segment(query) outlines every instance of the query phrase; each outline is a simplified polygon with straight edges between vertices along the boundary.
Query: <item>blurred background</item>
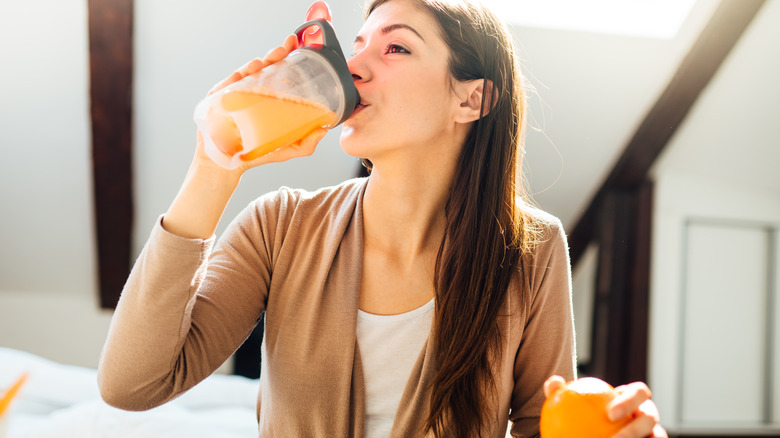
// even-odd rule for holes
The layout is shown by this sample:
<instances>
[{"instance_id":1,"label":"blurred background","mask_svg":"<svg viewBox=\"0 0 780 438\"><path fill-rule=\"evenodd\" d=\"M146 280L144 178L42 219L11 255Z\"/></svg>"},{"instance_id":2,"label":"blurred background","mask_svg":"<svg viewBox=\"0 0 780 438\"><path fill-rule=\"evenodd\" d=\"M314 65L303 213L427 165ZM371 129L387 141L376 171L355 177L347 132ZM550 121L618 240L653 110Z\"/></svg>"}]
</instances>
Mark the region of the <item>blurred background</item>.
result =
<instances>
[{"instance_id":1,"label":"blurred background","mask_svg":"<svg viewBox=\"0 0 780 438\"><path fill-rule=\"evenodd\" d=\"M682 0L548 1L487 1L510 25L529 87L529 123L524 168L535 204L559 217L571 235L578 354L581 373L601 376L616 384L637 378L649 382L666 426L676 433L742 436L777 433L780 422L780 287L777 276L780 214L780 0L752 1ZM68 364L96 368L112 311L101 307L95 213L90 88L106 78L90 71L90 3L74 0L0 1L0 345ZM131 261L141 249L155 220L175 197L194 150L193 108L211 87L241 65L276 46L301 23L310 1L191 0L135 0L132 4L132 228L129 237ZM248 172L230 204L218 232L251 200L282 185L310 189L336 184L359 173L359 163L339 150L339 128L327 135L313 156ZM330 0L334 25L347 55L362 21L362 0Z\"/></svg>"}]
</instances>

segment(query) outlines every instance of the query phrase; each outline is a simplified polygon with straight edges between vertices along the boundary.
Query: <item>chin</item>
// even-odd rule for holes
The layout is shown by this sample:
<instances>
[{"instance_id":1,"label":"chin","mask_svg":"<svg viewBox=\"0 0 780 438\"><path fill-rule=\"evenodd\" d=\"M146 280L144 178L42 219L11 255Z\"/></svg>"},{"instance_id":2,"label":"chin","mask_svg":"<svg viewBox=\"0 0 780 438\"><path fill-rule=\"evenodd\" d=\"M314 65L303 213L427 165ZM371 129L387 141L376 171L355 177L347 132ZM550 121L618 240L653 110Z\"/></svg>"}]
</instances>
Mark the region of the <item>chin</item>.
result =
<instances>
[{"instance_id":1,"label":"chin","mask_svg":"<svg viewBox=\"0 0 780 438\"><path fill-rule=\"evenodd\" d=\"M349 155L358 158L365 158L367 151L361 145L367 144L363 141L360 141L359 136L353 127L345 125L342 126L339 143L343 151Z\"/></svg>"}]
</instances>

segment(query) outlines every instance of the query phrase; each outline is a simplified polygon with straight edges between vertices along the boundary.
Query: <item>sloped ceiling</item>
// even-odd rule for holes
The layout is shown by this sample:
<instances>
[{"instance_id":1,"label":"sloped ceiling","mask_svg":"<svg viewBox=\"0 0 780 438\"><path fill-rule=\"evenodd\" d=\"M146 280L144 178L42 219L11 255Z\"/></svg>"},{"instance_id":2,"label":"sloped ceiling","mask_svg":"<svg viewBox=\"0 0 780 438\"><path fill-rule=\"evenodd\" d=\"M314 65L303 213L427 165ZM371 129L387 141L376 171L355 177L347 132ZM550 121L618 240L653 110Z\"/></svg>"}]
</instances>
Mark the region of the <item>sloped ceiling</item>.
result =
<instances>
[{"instance_id":1,"label":"sloped ceiling","mask_svg":"<svg viewBox=\"0 0 780 438\"><path fill-rule=\"evenodd\" d=\"M525 173L530 194L539 206L560 218L567 229L572 228L612 168L636 129L667 85L679 64L718 5L717 0L698 0L675 37L668 39L648 38L517 26L513 27L525 74L531 88L529 95L529 129L526 141Z\"/></svg>"},{"instance_id":2,"label":"sloped ceiling","mask_svg":"<svg viewBox=\"0 0 780 438\"><path fill-rule=\"evenodd\" d=\"M780 1L768 0L764 5L711 82L692 109L692 117L686 120L656 164L657 169L698 174L733 184L780 193L780 128L777 123L780 115L780 42Z\"/></svg>"}]
</instances>

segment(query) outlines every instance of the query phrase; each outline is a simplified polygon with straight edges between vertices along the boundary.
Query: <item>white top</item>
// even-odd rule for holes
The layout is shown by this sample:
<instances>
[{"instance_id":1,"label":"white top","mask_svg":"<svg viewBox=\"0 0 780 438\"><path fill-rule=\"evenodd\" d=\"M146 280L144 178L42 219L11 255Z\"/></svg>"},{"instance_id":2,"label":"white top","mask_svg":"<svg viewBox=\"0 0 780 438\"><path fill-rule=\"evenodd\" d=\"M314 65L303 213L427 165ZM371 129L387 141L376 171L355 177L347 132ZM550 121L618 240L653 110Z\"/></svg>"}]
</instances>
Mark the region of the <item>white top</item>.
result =
<instances>
[{"instance_id":1,"label":"white top","mask_svg":"<svg viewBox=\"0 0 780 438\"><path fill-rule=\"evenodd\" d=\"M363 368L366 393L366 405L365 438L389 437L397 410L412 369L418 358L428 337L434 314L434 298L421 307L402 314L392 315L375 315L358 310L357 336Z\"/></svg>"}]
</instances>

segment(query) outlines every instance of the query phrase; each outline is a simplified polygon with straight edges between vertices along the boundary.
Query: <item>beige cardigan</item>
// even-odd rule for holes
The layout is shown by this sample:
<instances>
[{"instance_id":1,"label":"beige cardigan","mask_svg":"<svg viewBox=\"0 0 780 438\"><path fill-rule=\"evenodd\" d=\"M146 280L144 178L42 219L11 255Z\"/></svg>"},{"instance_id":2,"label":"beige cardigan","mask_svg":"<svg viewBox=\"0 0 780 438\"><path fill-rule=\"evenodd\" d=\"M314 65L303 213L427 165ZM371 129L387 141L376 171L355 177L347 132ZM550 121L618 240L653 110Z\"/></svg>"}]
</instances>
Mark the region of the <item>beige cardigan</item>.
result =
<instances>
[{"instance_id":1,"label":"beige cardigan","mask_svg":"<svg viewBox=\"0 0 780 438\"><path fill-rule=\"evenodd\" d=\"M311 193L284 188L264 196L248 206L228 228L212 252L213 236L210 240L185 239L166 232L158 221L128 280L115 313L99 365L99 384L102 396L110 405L129 410L143 410L158 406L183 393L216 370L249 335L264 311L266 317L257 411L260 437L362 437L365 414L362 369L356 339L356 325L362 257L362 199L367 179L356 179ZM499 403L490 402L495 419L490 436L504 437L508 419L513 420L512 435L526 438L538 434L538 417L544 399L542 385L547 376L558 373L568 379L574 378L574 345L570 290L570 274L566 241L558 219L537 210L532 211L544 229L542 241L533 255L524 256L509 292L500 323L504 342L503 361L495 364L499 387ZM407 383L393 427L393 437L421 436L421 427L426 417L429 392L425 390L434 372L431 346L426 343Z\"/></svg>"}]
</instances>

